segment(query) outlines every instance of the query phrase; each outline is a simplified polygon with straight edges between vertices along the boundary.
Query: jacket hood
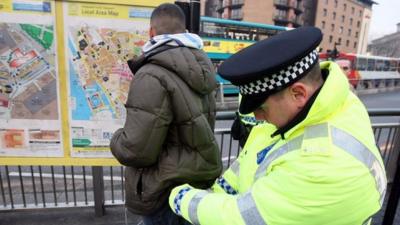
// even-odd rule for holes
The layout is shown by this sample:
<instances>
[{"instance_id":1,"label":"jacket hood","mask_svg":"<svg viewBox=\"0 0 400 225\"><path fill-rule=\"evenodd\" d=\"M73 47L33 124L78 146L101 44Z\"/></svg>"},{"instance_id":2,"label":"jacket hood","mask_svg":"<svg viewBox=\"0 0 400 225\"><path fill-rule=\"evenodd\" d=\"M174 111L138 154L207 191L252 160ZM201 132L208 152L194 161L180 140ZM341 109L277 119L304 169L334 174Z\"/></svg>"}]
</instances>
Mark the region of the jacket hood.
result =
<instances>
[{"instance_id":1,"label":"jacket hood","mask_svg":"<svg viewBox=\"0 0 400 225\"><path fill-rule=\"evenodd\" d=\"M203 51L201 50L185 47L176 47L174 48L170 48L148 57L147 62L158 65L164 68L173 72L177 75L193 90L198 93L203 95L208 94L215 90L217 87L214 68L211 62Z\"/></svg>"},{"instance_id":2,"label":"jacket hood","mask_svg":"<svg viewBox=\"0 0 400 225\"><path fill-rule=\"evenodd\" d=\"M311 107L305 119L301 122L285 133L285 136L289 136L295 131L302 127L308 126L314 124L320 123L324 121L339 108L342 106L350 93L349 83L347 77L343 73L339 66L335 63L327 61L320 63L321 69L325 69L329 70L329 74L324 83L321 89Z\"/></svg>"}]
</instances>

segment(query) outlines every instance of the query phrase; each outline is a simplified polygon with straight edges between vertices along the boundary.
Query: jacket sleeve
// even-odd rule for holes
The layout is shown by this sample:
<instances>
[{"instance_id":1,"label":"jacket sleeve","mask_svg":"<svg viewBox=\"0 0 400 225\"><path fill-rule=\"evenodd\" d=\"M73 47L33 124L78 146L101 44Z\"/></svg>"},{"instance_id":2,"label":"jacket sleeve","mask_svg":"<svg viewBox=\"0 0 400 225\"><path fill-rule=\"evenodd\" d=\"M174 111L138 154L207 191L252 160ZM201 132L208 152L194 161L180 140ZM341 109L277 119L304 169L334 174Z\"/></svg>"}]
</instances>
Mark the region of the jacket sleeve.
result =
<instances>
[{"instance_id":1,"label":"jacket sleeve","mask_svg":"<svg viewBox=\"0 0 400 225\"><path fill-rule=\"evenodd\" d=\"M149 74L144 74L139 71L132 82L130 88L128 98L126 105L126 119L124 127L116 131L113 136L111 142L110 147L113 154L120 163L126 166L141 167L150 166L155 163L161 150L168 131L169 125L172 120L172 114L169 96L167 91L161 83L159 79Z\"/></svg>"},{"instance_id":2,"label":"jacket sleeve","mask_svg":"<svg viewBox=\"0 0 400 225\"><path fill-rule=\"evenodd\" d=\"M172 191L169 200L170 206L174 213L184 218L193 224L212 225L252 224L261 224L259 223L247 223L242 217L243 210L239 207L245 206L244 203L243 195L231 195L223 193L217 193L205 190L196 189L188 185L184 185L176 187ZM254 210L253 208L249 210Z\"/></svg>"},{"instance_id":3,"label":"jacket sleeve","mask_svg":"<svg viewBox=\"0 0 400 225\"><path fill-rule=\"evenodd\" d=\"M177 187L173 189L169 198L169 204L174 213L185 218L193 224L210 225L222 225L268 224L272 221L276 222L276 217L282 214L273 209L275 204L288 204L287 197L283 194L273 188L274 184L268 177L264 177L257 180L247 192L235 195L223 193L217 193L206 190L196 189L186 184ZM278 210L283 210L284 207L277 206ZM285 207L291 207L290 205Z\"/></svg>"},{"instance_id":4,"label":"jacket sleeve","mask_svg":"<svg viewBox=\"0 0 400 225\"><path fill-rule=\"evenodd\" d=\"M182 185L173 189L170 195L169 201L171 209L177 214L194 224L215 225L248 224L268 224L265 217L271 220L271 215L266 211L271 211L271 207L279 202L286 202L287 197L280 189L279 182L281 178L279 174L266 176L259 179L244 193L239 193L239 172L241 164L245 163L246 155L246 151L250 151L254 147L250 144L254 142L256 138L264 138L269 135L258 135L263 133L269 134L276 128L269 124L263 124L254 127L249 137L249 141L245 145L238 158L215 183L210 190L206 190L196 189L187 185ZM222 177L223 182L219 181Z\"/></svg>"},{"instance_id":5,"label":"jacket sleeve","mask_svg":"<svg viewBox=\"0 0 400 225\"><path fill-rule=\"evenodd\" d=\"M218 178L217 178L215 182L211 188L214 192L219 193L225 193L234 195L238 193L238 175L240 163L240 160L235 160L231 166Z\"/></svg>"}]
</instances>

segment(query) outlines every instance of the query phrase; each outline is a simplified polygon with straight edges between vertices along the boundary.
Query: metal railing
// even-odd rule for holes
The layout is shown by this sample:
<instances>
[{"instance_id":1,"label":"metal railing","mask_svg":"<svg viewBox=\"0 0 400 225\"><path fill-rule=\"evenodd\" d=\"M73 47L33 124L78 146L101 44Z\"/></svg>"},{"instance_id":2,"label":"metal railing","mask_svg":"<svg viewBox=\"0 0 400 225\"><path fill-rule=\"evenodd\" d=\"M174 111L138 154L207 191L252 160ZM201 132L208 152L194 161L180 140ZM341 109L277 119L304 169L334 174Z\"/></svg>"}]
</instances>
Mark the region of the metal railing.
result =
<instances>
[{"instance_id":1,"label":"metal railing","mask_svg":"<svg viewBox=\"0 0 400 225\"><path fill-rule=\"evenodd\" d=\"M90 207L94 206L96 215L100 216L104 214L104 206L119 205L124 203L125 190L124 189L124 170L123 166L109 167L71 166L0 166L0 210L9 210L47 208ZM387 206L383 209L385 213L382 224L392 224L395 216L400 194L399 148L400 144L400 123L374 123L373 128L376 141L381 151L388 177L389 187L386 199ZM221 150L220 155L226 168L236 159L240 152L240 148L237 141L232 139L229 128L215 129L215 135L218 143ZM400 109L382 109L378 110L369 110L371 118L386 116L400 116ZM217 116L217 120L231 120L235 117L233 112L220 112Z\"/></svg>"}]
</instances>

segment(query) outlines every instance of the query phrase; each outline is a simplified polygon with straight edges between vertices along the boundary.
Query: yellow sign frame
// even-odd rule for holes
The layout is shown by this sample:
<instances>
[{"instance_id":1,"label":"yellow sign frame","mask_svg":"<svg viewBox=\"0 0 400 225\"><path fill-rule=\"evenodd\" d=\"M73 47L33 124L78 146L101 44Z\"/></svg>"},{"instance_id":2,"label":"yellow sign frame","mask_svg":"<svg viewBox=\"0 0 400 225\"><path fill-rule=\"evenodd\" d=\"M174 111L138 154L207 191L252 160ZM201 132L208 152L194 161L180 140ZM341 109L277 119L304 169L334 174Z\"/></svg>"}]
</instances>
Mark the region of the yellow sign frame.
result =
<instances>
[{"instance_id":1,"label":"yellow sign frame","mask_svg":"<svg viewBox=\"0 0 400 225\"><path fill-rule=\"evenodd\" d=\"M60 104L61 112L63 148L64 156L62 157L0 157L0 165L50 165L59 166L63 165L68 166L116 166L120 165L117 160L110 158L83 158L71 157L70 133L69 124L68 104ZM76 0L63 0L65 1L55 0L55 16L57 44L57 56L59 77L60 97L61 101L68 102L67 89L67 81L68 77L66 71L65 58L66 60L65 50L64 29L63 2L89 3L106 4L134 6L155 7L163 3L173 3L173 1L157 0L147 1L149 0L105 0L100 3L98 0L86 0L82 1Z\"/></svg>"}]
</instances>

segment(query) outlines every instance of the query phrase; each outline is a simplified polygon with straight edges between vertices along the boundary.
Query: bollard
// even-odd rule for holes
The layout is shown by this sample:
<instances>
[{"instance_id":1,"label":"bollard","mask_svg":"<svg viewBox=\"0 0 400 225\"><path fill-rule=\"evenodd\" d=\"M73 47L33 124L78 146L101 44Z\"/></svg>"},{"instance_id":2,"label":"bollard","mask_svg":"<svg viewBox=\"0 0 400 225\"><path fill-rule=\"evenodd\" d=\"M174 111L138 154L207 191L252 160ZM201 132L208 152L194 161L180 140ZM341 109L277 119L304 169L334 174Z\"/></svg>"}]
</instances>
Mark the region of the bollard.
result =
<instances>
[{"instance_id":1,"label":"bollard","mask_svg":"<svg viewBox=\"0 0 400 225\"><path fill-rule=\"evenodd\" d=\"M104 188L103 171L103 167L99 166L92 166L93 184L94 200L95 216L98 217L104 216L105 212L104 204L105 200L104 195Z\"/></svg>"}]
</instances>

